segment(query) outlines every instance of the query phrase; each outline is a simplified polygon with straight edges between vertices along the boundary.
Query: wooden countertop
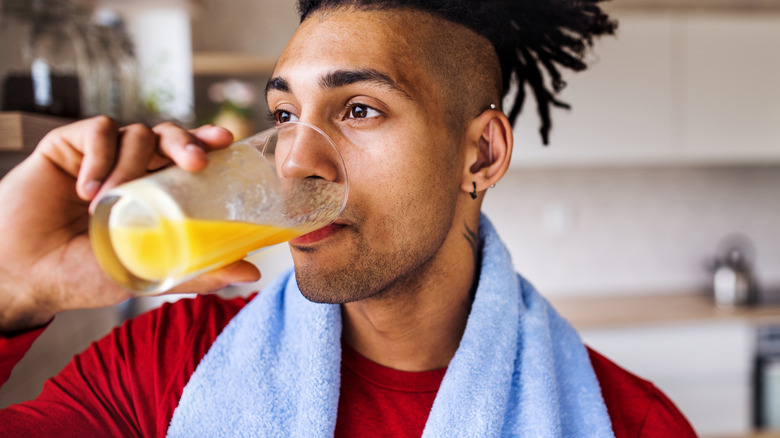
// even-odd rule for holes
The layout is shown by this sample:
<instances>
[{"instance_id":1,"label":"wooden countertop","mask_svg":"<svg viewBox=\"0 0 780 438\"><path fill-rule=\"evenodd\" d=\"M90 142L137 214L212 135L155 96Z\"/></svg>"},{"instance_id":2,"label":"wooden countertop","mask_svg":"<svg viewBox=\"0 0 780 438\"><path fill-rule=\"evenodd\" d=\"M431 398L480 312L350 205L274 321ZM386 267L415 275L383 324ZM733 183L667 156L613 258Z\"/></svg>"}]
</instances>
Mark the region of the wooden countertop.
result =
<instances>
[{"instance_id":1,"label":"wooden countertop","mask_svg":"<svg viewBox=\"0 0 780 438\"><path fill-rule=\"evenodd\" d=\"M780 438L780 431L757 431L744 435L726 435L708 436L708 438Z\"/></svg>"},{"instance_id":2,"label":"wooden countertop","mask_svg":"<svg viewBox=\"0 0 780 438\"><path fill-rule=\"evenodd\" d=\"M736 307L732 309L723 309L716 307L710 297L702 293L682 293L678 294L654 294L619 296L607 296L560 298L551 298L550 301L554 307L578 329L599 328L607 328L615 326L642 325L674 322L728 320L745 320L756 324L771 323L780 323L780 303L775 303L749 307Z\"/></svg>"}]
</instances>

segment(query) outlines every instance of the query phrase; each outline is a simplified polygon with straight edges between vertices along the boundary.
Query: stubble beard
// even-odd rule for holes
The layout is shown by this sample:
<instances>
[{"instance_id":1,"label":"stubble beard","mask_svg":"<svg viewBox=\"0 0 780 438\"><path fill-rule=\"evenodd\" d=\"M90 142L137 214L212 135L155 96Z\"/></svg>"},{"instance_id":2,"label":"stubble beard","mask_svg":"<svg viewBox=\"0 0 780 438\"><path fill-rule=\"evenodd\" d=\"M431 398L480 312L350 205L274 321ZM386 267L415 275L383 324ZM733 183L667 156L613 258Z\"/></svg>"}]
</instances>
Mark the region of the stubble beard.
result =
<instances>
[{"instance_id":1,"label":"stubble beard","mask_svg":"<svg viewBox=\"0 0 780 438\"><path fill-rule=\"evenodd\" d=\"M349 262L333 269L325 270L311 263L295 263L296 280L302 295L310 301L319 303L342 304L370 298L388 298L403 294L407 296L412 295L416 284L415 279L423 277L425 271L443 240L443 236L427 246L422 247L410 241L388 253L375 254L364 240L359 242Z\"/></svg>"}]
</instances>

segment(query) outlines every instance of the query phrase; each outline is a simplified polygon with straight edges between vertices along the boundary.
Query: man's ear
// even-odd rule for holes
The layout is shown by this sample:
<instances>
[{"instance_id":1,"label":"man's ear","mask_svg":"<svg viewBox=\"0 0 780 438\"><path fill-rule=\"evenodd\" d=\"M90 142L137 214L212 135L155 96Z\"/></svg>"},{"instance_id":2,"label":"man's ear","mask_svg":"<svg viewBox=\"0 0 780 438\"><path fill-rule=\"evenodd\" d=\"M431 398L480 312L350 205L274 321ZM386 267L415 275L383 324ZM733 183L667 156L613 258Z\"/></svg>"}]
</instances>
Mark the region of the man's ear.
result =
<instances>
[{"instance_id":1,"label":"man's ear","mask_svg":"<svg viewBox=\"0 0 780 438\"><path fill-rule=\"evenodd\" d=\"M464 169L461 189L468 193L482 192L502 178L508 169L512 153L513 141L512 129L508 119L500 110L488 109L470 122L467 131Z\"/></svg>"}]
</instances>

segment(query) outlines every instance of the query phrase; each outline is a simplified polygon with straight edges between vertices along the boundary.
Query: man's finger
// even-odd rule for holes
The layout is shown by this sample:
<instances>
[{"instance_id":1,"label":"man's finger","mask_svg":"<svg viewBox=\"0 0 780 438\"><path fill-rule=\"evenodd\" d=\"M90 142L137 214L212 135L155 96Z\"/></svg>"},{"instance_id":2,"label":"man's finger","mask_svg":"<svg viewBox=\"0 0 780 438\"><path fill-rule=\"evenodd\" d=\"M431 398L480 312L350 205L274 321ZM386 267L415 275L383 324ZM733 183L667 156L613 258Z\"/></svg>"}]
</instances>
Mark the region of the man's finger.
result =
<instances>
[{"instance_id":1,"label":"man's finger","mask_svg":"<svg viewBox=\"0 0 780 438\"><path fill-rule=\"evenodd\" d=\"M113 167L116 155L116 144L118 136L118 127L115 121L105 116L98 116L57 128L48 133L40 142L35 152L53 164L67 174L77 179L76 188L77 193L83 200L89 200L93 198L98 189Z\"/></svg>"},{"instance_id":2,"label":"man's finger","mask_svg":"<svg viewBox=\"0 0 780 438\"><path fill-rule=\"evenodd\" d=\"M86 121L87 126L81 132L81 139L69 142L71 146L82 152L83 157L76 185L77 194L84 200L90 200L97 194L102 184L110 173L114 165L116 158L117 141L119 135L117 123L111 117L99 116Z\"/></svg>"},{"instance_id":3,"label":"man's finger","mask_svg":"<svg viewBox=\"0 0 780 438\"><path fill-rule=\"evenodd\" d=\"M167 156L171 158L175 164L189 171L196 171L200 170L206 166L208 161L206 157L206 145L202 142L192 133L170 122L167 122L156 126L152 130L159 136L159 142L158 146L160 155Z\"/></svg>"},{"instance_id":4,"label":"man's finger","mask_svg":"<svg viewBox=\"0 0 780 438\"><path fill-rule=\"evenodd\" d=\"M118 158L109 176L104 182L100 189L101 194L120 184L146 175L147 165L152 158L157 147L157 136L151 129L142 124L133 124L121 129L117 154ZM85 155L85 164L88 157Z\"/></svg>"},{"instance_id":5,"label":"man's finger","mask_svg":"<svg viewBox=\"0 0 780 438\"><path fill-rule=\"evenodd\" d=\"M228 130L224 128L212 125L205 125L190 131L190 132L206 145L209 150L220 149L229 146L234 140L233 134Z\"/></svg>"},{"instance_id":6,"label":"man's finger","mask_svg":"<svg viewBox=\"0 0 780 438\"><path fill-rule=\"evenodd\" d=\"M258 268L253 264L245 260L240 260L221 268L204 274L194 279L184 283L165 293L191 293L206 294L218 291L228 286L236 284L244 284L257 281L261 278L261 274Z\"/></svg>"}]
</instances>

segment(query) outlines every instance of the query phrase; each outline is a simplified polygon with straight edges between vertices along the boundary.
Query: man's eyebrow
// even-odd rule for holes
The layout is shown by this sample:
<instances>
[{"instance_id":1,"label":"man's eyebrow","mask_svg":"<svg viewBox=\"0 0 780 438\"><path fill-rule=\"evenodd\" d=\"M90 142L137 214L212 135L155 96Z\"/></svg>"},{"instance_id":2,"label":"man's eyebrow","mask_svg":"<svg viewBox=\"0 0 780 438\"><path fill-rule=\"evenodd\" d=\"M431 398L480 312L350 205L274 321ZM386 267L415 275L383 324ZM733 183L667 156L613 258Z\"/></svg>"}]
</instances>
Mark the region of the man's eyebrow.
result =
<instances>
[{"instance_id":1,"label":"man's eyebrow","mask_svg":"<svg viewBox=\"0 0 780 438\"><path fill-rule=\"evenodd\" d=\"M265 89L265 93L267 97L270 90L275 90L287 93L291 93L291 88L289 84L285 79L278 77L273 77L268 80Z\"/></svg>"},{"instance_id":2,"label":"man's eyebrow","mask_svg":"<svg viewBox=\"0 0 780 438\"><path fill-rule=\"evenodd\" d=\"M361 82L371 83L377 85L386 87L401 94L407 98L411 98L408 93L391 78L387 75L379 71L372 69L359 69L357 70L338 70L330 72L322 77L319 82L321 87L327 89L332 89L342 87Z\"/></svg>"},{"instance_id":3,"label":"man's eyebrow","mask_svg":"<svg viewBox=\"0 0 780 438\"><path fill-rule=\"evenodd\" d=\"M374 69L361 69L357 70L336 70L328 73L321 77L319 81L320 87L324 89L333 89L342 87L361 82L370 83L389 88L393 91L399 93L408 99L411 99L410 95L391 78L387 75ZM292 89L289 83L284 79L280 77L273 77L266 83L265 92L266 96L272 90L290 93Z\"/></svg>"}]
</instances>

